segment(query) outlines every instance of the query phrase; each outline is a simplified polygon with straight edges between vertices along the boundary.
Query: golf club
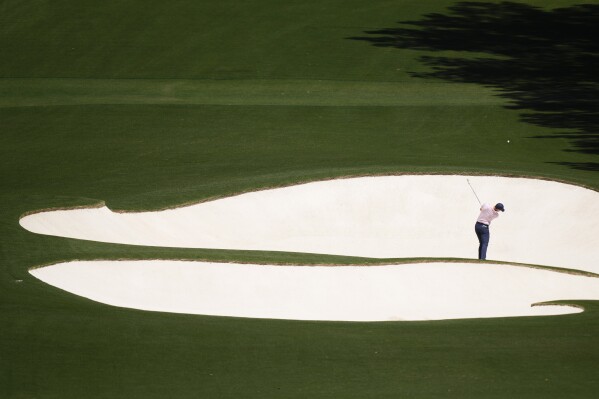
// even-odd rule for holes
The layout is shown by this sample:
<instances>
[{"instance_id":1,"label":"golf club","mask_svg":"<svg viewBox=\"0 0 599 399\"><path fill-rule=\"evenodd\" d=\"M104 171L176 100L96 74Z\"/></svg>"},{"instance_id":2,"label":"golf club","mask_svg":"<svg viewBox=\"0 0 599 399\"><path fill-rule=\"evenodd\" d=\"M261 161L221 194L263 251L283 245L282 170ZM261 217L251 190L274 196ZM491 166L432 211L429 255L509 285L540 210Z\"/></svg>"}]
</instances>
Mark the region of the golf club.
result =
<instances>
[{"instance_id":1,"label":"golf club","mask_svg":"<svg viewBox=\"0 0 599 399\"><path fill-rule=\"evenodd\" d=\"M482 205L482 204L476 193L474 189L469 181L469 179L467 179L467 181L471 189L479 203L479 205L483 206Z\"/></svg>"}]
</instances>

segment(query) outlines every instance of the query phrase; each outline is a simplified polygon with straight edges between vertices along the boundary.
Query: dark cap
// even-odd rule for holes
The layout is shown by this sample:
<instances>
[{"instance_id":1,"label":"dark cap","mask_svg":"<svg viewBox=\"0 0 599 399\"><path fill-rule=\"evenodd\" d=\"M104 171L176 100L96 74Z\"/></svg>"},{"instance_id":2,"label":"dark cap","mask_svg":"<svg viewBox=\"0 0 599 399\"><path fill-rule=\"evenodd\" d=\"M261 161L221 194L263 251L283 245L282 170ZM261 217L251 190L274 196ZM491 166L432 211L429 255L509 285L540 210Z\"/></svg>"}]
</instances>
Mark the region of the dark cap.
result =
<instances>
[{"instance_id":1,"label":"dark cap","mask_svg":"<svg viewBox=\"0 0 599 399\"><path fill-rule=\"evenodd\" d=\"M498 203L495 205L495 209L499 210L503 212L505 211L504 205L502 203Z\"/></svg>"}]
</instances>

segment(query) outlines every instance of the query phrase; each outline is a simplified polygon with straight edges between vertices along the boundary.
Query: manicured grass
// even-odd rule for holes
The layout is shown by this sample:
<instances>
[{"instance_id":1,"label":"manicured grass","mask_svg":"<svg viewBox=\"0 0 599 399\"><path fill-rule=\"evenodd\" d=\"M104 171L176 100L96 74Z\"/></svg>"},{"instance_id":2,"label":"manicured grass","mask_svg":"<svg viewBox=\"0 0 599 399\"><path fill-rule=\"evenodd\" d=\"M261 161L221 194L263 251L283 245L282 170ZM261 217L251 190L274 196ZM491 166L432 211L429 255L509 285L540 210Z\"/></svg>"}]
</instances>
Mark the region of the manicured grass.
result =
<instances>
[{"instance_id":1,"label":"manicured grass","mask_svg":"<svg viewBox=\"0 0 599 399\"><path fill-rule=\"evenodd\" d=\"M145 313L105 308L70 300L68 304L48 304L28 310L28 318L1 319L20 333L13 336L5 353L11 361L6 374L15 385L3 389L9 396L74 397L223 397L359 398L364 397L530 397L559 398L566 394L570 397L592 397L596 389L596 358L597 303L584 304L588 312L574 316L398 323L320 323L252 320Z\"/></svg>"},{"instance_id":2,"label":"manicured grass","mask_svg":"<svg viewBox=\"0 0 599 399\"><path fill-rule=\"evenodd\" d=\"M374 264L379 260L270 252L169 249L106 244L34 235L20 228L18 217L32 210L106 203L111 209L134 210L157 209L269 187L343 176L402 173L469 173L537 176L572 182L599 190L597 172L567 166L594 162L595 155L571 151L571 142L553 133L561 131L525 123L492 88L412 77L411 72L427 71L417 58L425 52L375 47L349 38L445 9L448 1L188 1L24 1L3 1L0 16L0 204L0 398L303 398L426 397L485 398L594 398L599 389L598 360L599 309L596 302L583 303L587 312L570 316L398 323L320 323L172 315L113 308L72 296L33 279L26 270L42 264L73 259L182 258L240 262ZM534 2L528 4L566 7L574 1Z\"/></svg>"}]
</instances>

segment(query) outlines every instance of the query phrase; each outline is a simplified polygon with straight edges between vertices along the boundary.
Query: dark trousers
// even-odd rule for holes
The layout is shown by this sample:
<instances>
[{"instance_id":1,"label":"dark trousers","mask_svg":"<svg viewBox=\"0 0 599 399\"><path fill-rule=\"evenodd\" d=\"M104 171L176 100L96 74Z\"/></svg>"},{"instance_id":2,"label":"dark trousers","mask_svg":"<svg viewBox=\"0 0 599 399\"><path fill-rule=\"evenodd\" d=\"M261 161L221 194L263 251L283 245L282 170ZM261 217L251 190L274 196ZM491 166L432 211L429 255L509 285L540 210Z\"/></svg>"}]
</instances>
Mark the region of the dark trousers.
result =
<instances>
[{"instance_id":1,"label":"dark trousers","mask_svg":"<svg viewBox=\"0 0 599 399\"><path fill-rule=\"evenodd\" d=\"M489 226L479 222L477 222L475 226L475 231L479 241L478 259L484 260L486 259L486 255L488 244L490 239L490 235Z\"/></svg>"}]
</instances>

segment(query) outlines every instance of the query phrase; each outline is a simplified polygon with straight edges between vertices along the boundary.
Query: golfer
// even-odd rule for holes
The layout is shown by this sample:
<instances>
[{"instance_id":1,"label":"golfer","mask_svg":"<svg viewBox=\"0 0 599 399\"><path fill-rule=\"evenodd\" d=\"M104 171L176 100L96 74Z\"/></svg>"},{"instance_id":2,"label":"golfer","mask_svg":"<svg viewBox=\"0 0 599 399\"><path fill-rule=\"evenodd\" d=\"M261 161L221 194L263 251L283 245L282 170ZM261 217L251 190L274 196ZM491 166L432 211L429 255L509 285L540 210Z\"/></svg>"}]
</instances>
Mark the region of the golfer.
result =
<instances>
[{"instance_id":1,"label":"golfer","mask_svg":"<svg viewBox=\"0 0 599 399\"><path fill-rule=\"evenodd\" d=\"M485 202L480 209L481 212L475 225L475 231L479 241L478 259L482 260L486 260L486 254L490 236L489 228L492 221L499 216L499 211L503 212L505 211L503 203L498 203L493 207Z\"/></svg>"}]
</instances>

